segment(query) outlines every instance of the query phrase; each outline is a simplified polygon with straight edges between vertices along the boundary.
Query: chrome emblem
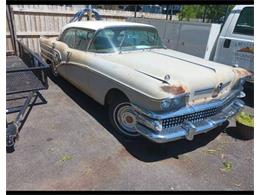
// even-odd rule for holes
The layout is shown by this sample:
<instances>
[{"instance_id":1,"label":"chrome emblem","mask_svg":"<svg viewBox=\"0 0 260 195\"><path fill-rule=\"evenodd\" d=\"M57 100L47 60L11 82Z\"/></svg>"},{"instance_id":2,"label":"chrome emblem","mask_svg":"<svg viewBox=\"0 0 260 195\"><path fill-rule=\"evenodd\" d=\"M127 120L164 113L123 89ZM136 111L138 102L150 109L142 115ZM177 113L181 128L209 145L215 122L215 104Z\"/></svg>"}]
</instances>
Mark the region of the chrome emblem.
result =
<instances>
[{"instance_id":1,"label":"chrome emblem","mask_svg":"<svg viewBox=\"0 0 260 195\"><path fill-rule=\"evenodd\" d=\"M213 92L212 96L213 98L218 96L218 95L223 88L223 83L219 83L219 84L215 89Z\"/></svg>"},{"instance_id":2,"label":"chrome emblem","mask_svg":"<svg viewBox=\"0 0 260 195\"><path fill-rule=\"evenodd\" d=\"M171 78L169 74L168 74L166 75L165 75L164 79L165 81L169 81Z\"/></svg>"}]
</instances>

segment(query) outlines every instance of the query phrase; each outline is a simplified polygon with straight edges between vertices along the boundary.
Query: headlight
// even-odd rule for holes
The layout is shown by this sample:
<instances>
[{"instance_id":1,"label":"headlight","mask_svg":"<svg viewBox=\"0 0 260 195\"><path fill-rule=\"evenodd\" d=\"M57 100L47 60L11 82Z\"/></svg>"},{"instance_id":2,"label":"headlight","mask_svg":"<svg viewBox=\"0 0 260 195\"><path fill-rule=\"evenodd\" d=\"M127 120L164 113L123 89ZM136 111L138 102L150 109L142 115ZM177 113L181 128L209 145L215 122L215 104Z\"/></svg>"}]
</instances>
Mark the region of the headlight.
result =
<instances>
[{"instance_id":1,"label":"headlight","mask_svg":"<svg viewBox=\"0 0 260 195\"><path fill-rule=\"evenodd\" d=\"M160 106L162 110L169 110L171 107L172 102L171 99L164 99L163 101L162 99Z\"/></svg>"},{"instance_id":2,"label":"headlight","mask_svg":"<svg viewBox=\"0 0 260 195\"><path fill-rule=\"evenodd\" d=\"M187 94L183 94L183 95L172 98L167 98L162 100L160 106L163 111L166 111L172 109L176 110L182 107L186 106L187 101L188 101L189 96L188 92Z\"/></svg>"}]
</instances>

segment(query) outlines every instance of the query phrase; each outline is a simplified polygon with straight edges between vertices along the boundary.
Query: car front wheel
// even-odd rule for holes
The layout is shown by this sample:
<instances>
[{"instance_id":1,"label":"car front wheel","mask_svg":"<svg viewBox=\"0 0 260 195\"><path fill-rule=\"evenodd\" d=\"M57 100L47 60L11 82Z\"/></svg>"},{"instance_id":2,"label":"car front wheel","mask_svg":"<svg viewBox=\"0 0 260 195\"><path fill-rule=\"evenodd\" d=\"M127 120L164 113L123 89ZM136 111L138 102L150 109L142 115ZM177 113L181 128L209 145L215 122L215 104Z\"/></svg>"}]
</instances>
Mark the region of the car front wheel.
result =
<instances>
[{"instance_id":1,"label":"car front wheel","mask_svg":"<svg viewBox=\"0 0 260 195\"><path fill-rule=\"evenodd\" d=\"M120 134L129 137L135 137L141 135L137 132L136 128L137 120L132 107L127 98L121 97L117 97L117 99L113 101L112 102L109 106L109 118L112 125Z\"/></svg>"}]
</instances>

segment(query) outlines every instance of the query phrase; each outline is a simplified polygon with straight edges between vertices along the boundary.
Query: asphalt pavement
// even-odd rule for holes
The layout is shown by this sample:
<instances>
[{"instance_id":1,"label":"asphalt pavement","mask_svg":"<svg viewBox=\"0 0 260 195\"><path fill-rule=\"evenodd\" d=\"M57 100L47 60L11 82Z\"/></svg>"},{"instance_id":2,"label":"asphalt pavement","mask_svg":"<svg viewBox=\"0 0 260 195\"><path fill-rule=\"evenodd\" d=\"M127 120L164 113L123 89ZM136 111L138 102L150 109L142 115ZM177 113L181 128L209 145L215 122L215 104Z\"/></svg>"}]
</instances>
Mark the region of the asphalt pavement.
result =
<instances>
[{"instance_id":1,"label":"asphalt pavement","mask_svg":"<svg viewBox=\"0 0 260 195\"><path fill-rule=\"evenodd\" d=\"M159 144L153 143L141 137L134 140L126 140L115 133L108 120L107 108L102 106L61 78L57 79L50 77L49 82L49 90L40 92L48 103L33 106L21 130L19 139L16 144L15 151L7 154L7 190L253 190L254 186L253 154L254 140L241 140L230 132L235 130L235 124L233 120L205 134L197 135L193 141L181 140L165 144ZM253 113L252 94L246 98L247 103L246 110Z\"/></svg>"}]
</instances>

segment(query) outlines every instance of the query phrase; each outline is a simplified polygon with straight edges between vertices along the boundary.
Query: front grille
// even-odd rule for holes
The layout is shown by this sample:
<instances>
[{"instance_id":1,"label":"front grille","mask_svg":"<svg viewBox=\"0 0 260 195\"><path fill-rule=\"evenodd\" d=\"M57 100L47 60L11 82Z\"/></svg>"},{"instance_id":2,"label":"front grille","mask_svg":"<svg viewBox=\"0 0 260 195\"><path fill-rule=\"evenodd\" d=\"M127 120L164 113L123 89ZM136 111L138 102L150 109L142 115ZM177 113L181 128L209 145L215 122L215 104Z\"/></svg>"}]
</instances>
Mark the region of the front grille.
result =
<instances>
[{"instance_id":1,"label":"front grille","mask_svg":"<svg viewBox=\"0 0 260 195\"><path fill-rule=\"evenodd\" d=\"M164 119L162 121L163 129L167 129L173 127L180 126L184 121L188 121L195 122L203 120L207 118L215 115L221 111L223 107L224 106L218 106L220 107L216 107L208 109L205 110L192 113L178 116L170 118Z\"/></svg>"}]
</instances>

